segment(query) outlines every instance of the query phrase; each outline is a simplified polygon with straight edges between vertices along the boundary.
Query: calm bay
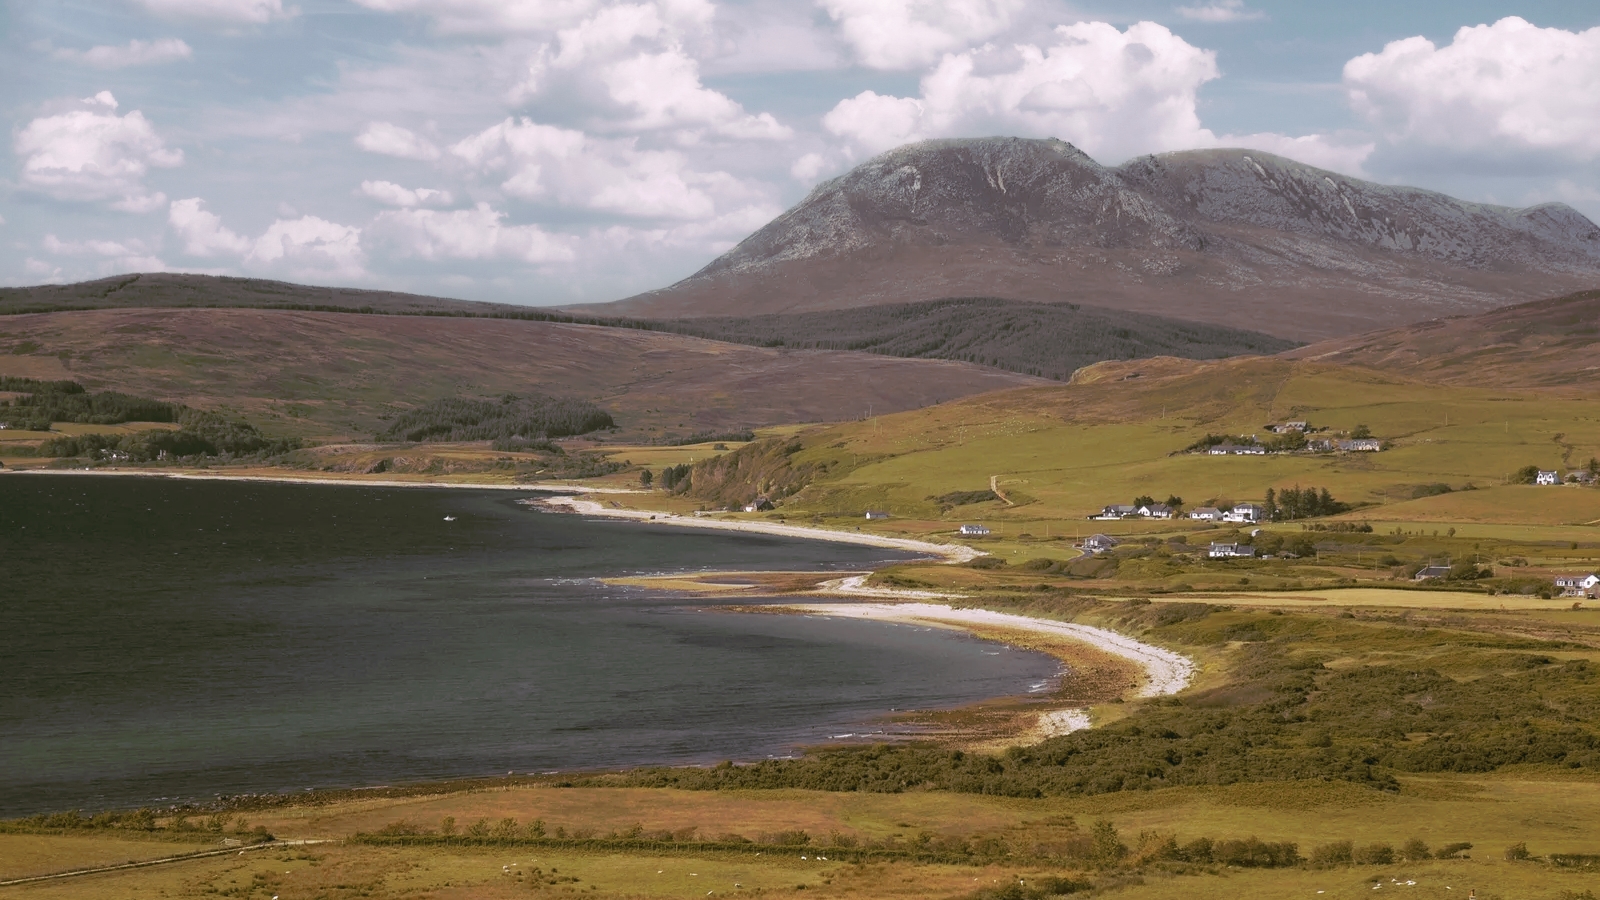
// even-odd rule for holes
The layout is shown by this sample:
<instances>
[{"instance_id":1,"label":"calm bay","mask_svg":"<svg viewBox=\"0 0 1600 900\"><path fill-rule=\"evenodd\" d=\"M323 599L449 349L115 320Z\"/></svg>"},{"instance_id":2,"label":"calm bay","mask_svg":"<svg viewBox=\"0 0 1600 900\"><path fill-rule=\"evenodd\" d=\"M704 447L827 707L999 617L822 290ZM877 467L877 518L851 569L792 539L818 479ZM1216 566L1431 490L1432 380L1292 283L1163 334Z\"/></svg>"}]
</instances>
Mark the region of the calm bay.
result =
<instances>
[{"instance_id":1,"label":"calm bay","mask_svg":"<svg viewBox=\"0 0 1600 900\"><path fill-rule=\"evenodd\" d=\"M463 776L764 758L865 728L891 709L935 709L1024 691L1056 675L1055 660L949 632L880 623L718 611L682 598L600 584L600 576L707 570L860 570L909 554L840 543L607 521L540 512L517 504L520 492L51 475L3 475L0 492L0 815L206 800L218 794L380 784Z\"/></svg>"}]
</instances>

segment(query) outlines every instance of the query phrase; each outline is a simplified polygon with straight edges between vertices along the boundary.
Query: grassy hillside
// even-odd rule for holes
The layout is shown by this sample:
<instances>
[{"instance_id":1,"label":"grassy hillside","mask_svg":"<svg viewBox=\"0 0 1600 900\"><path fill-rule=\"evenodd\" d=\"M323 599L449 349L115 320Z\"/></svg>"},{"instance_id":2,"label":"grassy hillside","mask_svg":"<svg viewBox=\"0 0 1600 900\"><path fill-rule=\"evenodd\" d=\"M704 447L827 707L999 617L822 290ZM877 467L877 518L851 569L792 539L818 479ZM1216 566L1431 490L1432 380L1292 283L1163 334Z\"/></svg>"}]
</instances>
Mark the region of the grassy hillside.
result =
<instances>
[{"instance_id":1,"label":"grassy hillside","mask_svg":"<svg viewBox=\"0 0 1600 900\"><path fill-rule=\"evenodd\" d=\"M259 279L168 273L131 273L81 283L0 288L0 315L92 309L181 308L204 307L235 308L282 308L289 307L408 314L461 314L480 315L526 308L384 291L309 286Z\"/></svg>"},{"instance_id":2,"label":"grassy hillside","mask_svg":"<svg viewBox=\"0 0 1600 900\"><path fill-rule=\"evenodd\" d=\"M639 440L797 422L837 421L865 416L871 410L908 409L1039 380L960 362L898 359L867 354L754 348L631 329L503 319L372 315L260 309L110 309L0 317L0 375L77 380L92 391L115 390L243 416L272 433L314 438L369 438L402 414L437 400L537 393L597 403L613 415L621 432Z\"/></svg>"},{"instance_id":3,"label":"grassy hillside","mask_svg":"<svg viewBox=\"0 0 1600 900\"><path fill-rule=\"evenodd\" d=\"M391 292L308 286L267 280L165 273L123 275L78 284L0 288L0 315L106 309L202 308L291 310L377 315L489 318L585 325L680 334L759 347L861 351L891 356L965 361L1064 381L1079 367L1093 362L1163 355L1195 359L1281 352L1296 343L1256 332L1127 312L1066 304L1039 304L984 298L962 298L829 313L653 321L572 314L533 307L475 302Z\"/></svg>"},{"instance_id":4,"label":"grassy hillside","mask_svg":"<svg viewBox=\"0 0 1600 900\"><path fill-rule=\"evenodd\" d=\"M661 328L713 339L760 346L864 351L904 357L962 360L1064 381L1078 368L1103 360L1169 356L1200 359L1281 352L1295 346L1293 342L1261 333L1118 310L1067 304L1041 304L991 298L954 298L934 301L819 312L747 317L709 317L655 323Z\"/></svg>"},{"instance_id":5,"label":"grassy hillside","mask_svg":"<svg viewBox=\"0 0 1600 900\"><path fill-rule=\"evenodd\" d=\"M1427 384L1358 368L1279 359L1247 359L1189 366L1186 373L1016 390L806 432L784 441L795 448L755 477L794 489L787 511L858 516L865 508L880 508L906 518L1055 524L1055 528L1101 529L1083 518L1106 504L1131 502L1137 495L1180 496L1189 506L1261 499L1268 489L1298 485L1326 487L1341 501L1366 506L1345 517L1385 519L1391 511L1375 507L1412 500L1419 487L1438 483L1487 489L1434 499L1433 504L1470 504L1474 515L1503 523L1549 524L1592 522L1600 518L1600 490L1560 487L1544 489L1501 487L1509 474L1526 465L1568 469L1600 454L1600 399ZM1263 434L1265 423L1301 418L1333 435L1365 425L1392 447L1383 453L1229 457L1182 454L1181 450L1206 434ZM1009 500L946 509L939 496L988 489L992 481ZM709 470L696 483L696 491L732 493ZM746 478L737 488L750 492L762 486ZM739 463L732 457L716 465L733 472ZM805 471L803 490L787 472ZM754 444L745 455L768 452ZM1416 508L1396 505L1396 515Z\"/></svg>"},{"instance_id":6,"label":"grassy hillside","mask_svg":"<svg viewBox=\"0 0 1600 900\"><path fill-rule=\"evenodd\" d=\"M1292 357L1366 366L1449 384L1533 387L1561 387L1591 392L1600 371L1600 289L1504 308L1479 315L1436 320L1359 336L1316 343L1287 354Z\"/></svg>"}]
</instances>

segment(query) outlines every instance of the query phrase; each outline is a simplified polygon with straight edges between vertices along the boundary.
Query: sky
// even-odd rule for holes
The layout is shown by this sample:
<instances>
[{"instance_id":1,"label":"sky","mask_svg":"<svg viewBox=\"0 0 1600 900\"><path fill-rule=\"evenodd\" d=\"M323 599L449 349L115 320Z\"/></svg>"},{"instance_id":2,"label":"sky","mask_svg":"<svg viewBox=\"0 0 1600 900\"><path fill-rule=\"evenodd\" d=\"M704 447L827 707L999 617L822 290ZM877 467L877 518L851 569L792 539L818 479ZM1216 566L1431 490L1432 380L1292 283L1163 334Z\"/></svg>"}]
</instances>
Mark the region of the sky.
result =
<instances>
[{"instance_id":1,"label":"sky","mask_svg":"<svg viewBox=\"0 0 1600 900\"><path fill-rule=\"evenodd\" d=\"M0 6L0 111L10 126L0 157L0 285L81 281L126 272L193 271L537 305L616 300L685 278L802 198L818 183L899 144L928 138L1003 135L1062 138L1110 166L1143 154L1211 147L1248 147L1379 182L1421 186L1471 200L1518 206L1561 200L1600 221L1600 4L1589 0L1342 0L1338 3L1255 0L440 0L9 0Z\"/></svg>"}]
</instances>

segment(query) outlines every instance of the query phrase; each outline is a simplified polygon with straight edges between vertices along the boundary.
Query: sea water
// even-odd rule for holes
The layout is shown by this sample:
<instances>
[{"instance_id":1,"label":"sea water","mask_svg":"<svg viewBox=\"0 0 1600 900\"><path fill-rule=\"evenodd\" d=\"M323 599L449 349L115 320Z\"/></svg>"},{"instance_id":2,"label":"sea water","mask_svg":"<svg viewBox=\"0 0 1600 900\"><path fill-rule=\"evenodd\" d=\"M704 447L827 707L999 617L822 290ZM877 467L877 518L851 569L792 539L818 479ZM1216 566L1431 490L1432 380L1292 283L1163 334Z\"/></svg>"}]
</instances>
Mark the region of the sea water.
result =
<instances>
[{"instance_id":1,"label":"sea water","mask_svg":"<svg viewBox=\"0 0 1600 900\"><path fill-rule=\"evenodd\" d=\"M677 596L600 584L601 576L706 570L860 570L910 554L858 545L602 520L539 511L517 503L521 492L54 475L0 474L0 816L203 800L222 794L381 784L449 777L766 758L845 733L871 733L889 710L940 708L1027 690L1057 672L1054 660L947 631L827 618L730 612Z\"/></svg>"}]
</instances>

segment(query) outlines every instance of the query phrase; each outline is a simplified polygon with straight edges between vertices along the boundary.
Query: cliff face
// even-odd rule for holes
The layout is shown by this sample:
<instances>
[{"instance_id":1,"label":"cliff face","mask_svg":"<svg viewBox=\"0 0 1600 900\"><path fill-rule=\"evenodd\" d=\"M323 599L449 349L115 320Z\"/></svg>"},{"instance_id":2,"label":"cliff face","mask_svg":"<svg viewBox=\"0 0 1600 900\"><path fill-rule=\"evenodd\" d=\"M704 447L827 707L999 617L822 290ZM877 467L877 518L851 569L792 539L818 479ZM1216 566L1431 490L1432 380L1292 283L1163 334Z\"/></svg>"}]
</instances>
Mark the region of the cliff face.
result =
<instances>
[{"instance_id":1,"label":"cliff face","mask_svg":"<svg viewBox=\"0 0 1600 900\"><path fill-rule=\"evenodd\" d=\"M1464 202L1433 192L1361 181L1256 151L1216 150L1160 154L1107 168L1060 140L988 139L926 141L892 150L813 190L807 198L691 277L670 287L588 311L664 317L739 315L842 308L960 296L989 296L1045 302L1071 301L1253 329L1303 341L1453 313L1468 313L1600 284L1600 228L1569 207L1552 203L1521 210Z\"/></svg>"}]
</instances>

